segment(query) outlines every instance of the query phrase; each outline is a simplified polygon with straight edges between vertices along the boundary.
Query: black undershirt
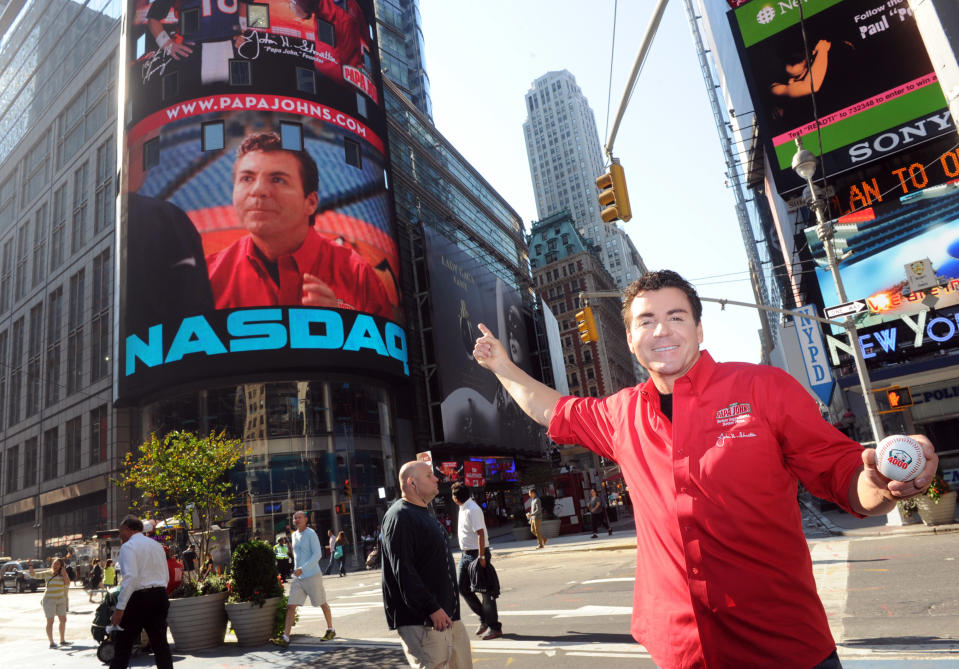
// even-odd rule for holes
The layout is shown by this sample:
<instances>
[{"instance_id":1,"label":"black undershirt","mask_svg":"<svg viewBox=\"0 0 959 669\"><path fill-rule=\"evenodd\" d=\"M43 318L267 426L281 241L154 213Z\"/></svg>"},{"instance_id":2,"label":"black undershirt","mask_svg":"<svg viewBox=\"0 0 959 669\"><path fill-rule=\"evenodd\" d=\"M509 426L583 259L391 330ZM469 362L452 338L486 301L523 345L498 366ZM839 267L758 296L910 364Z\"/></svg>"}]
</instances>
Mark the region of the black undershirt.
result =
<instances>
[{"instance_id":1,"label":"black undershirt","mask_svg":"<svg viewBox=\"0 0 959 669\"><path fill-rule=\"evenodd\" d=\"M660 393L660 397L661 409L662 413L672 422L672 413L673 405L672 398L673 400L672 394L666 394Z\"/></svg>"}]
</instances>

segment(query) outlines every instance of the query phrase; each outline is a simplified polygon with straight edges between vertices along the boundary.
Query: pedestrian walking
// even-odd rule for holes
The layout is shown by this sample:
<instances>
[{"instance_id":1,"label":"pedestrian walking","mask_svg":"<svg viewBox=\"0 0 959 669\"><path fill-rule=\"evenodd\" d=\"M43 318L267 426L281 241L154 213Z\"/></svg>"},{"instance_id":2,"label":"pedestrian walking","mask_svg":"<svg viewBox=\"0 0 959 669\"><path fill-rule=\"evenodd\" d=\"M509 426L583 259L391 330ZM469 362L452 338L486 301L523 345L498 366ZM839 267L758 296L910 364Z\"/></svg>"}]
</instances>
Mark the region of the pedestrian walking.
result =
<instances>
[{"instance_id":1,"label":"pedestrian walking","mask_svg":"<svg viewBox=\"0 0 959 669\"><path fill-rule=\"evenodd\" d=\"M59 619L59 630L60 646L69 644L65 639L65 633L67 610L67 590L70 584L70 580L66 570L64 560L56 557L52 565L52 574L45 579L45 589L41 602L46 620L46 632L51 648L57 648L53 635L53 628L54 616Z\"/></svg>"},{"instance_id":2,"label":"pedestrian walking","mask_svg":"<svg viewBox=\"0 0 959 669\"><path fill-rule=\"evenodd\" d=\"M336 547L337 538L332 529L328 530L328 545L327 545L329 556L329 560L326 568L323 573L326 575L330 575L335 563L335 559L334 555Z\"/></svg>"},{"instance_id":3,"label":"pedestrian walking","mask_svg":"<svg viewBox=\"0 0 959 669\"><path fill-rule=\"evenodd\" d=\"M129 515L120 523L119 532L122 544L117 560L123 576L115 610L110 623L122 629L116 634L115 653L109 669L127 669L134 642L139 641L142 631L146 630L158 669L172 669L173 665L170 648L167 639L167 616L169 605L166 588L169 580L169 573L165 551L161 544L143 534L144 524L139 518Z\"/></svg>"},{"instance_id":4,"label":"pedestrian walking","mask_svg":"<svg viewBox=\"0 0 959 669\"><path fill-rule=\"evenodd\" d=\"M103 569L100 564L100 560L96 557L92 562L90 575L88 581L88 586L89 602L93 604L93 599L94 593L100 589L103 577Z\"/></svg>"},{"instance_id":5,"label":"pedestrian walking","mask_svg":"<svg viewBox=\"0 0 959 669\"><path fill-rule=\"evenodd\" d=\"M340 577L345 577L346 574L345 563L346 558L345 553L346 537L344 531L340 531L336 536L333 546L333 553L331 562L335 563Z\"/></svg>"},{"instance_id":6,"label":"pedestrian walking","mask_svg":"<svg viewBox=\"0 0 959 669\"><path fill-rule=\"evenodd\" d=\"M183 568L183 577L184 581L192 581L196 580L198 557L195 544L191 543L181 556Z\"/></svg>"},{"instance_id":7,"label":"pedestrian walking","mask_svg":"<svg viewBox=\"0 0 959 669\"><path fill-rule=\"evenodd\" d=\"M613 533L608 521L605 504L595 489L590 489L590 498L587 505L592 519L592 538L598 538L597 532L601 524L608 530L609 536Z\"/></svg>"},{"instance_id":8,"label":"pedestrian walking","mask_svg":"<svg viewBox=\"0 0 959 669\"><path fill-rule=\"evenodd\" d=\"M321 606L327 625L327 630L320 641L328 641L334 639L335 635L331 610L327 602L323 579L319 564L322 553L322 547L315 531L307 526L307 519L305 511L296 511L293 516L293 522L296 529L292 535L292 545L294 560L294 577L289 592L284 631L282 638L284 643L288 644L295 619L297 607L304 605L308 596L313 607Z\"/></svg>"},{"instance_id":9,"label":"pedestrian walking","mask_svg":"<svg viewBox=\"0 0 959 669\"><path fill-rule=\"evenodd\" d=\"M564 397L522 371L484 324L473 352L476 361L494 373L528 416L548 427L551 438L559 444L577 443L619 464L630 490L642 490L642 513L635 513L637 544L632 633L661 668L775 666L781 669L830 669L841 666L816 585L796 497L798 481L814 494L858 516L886 514L899 500L922 494L934 476L939 460L929 439L917 435L928 462L917 478L907 482L892 481L877 472L875 449L865 449L822 420L815 402L798 382L779 368L741 363L717 363L700 345L703 339L702 304L694 288L674 271L646 272L624 291L623 315L629 349L650 374L649 381L604 398Z\"/></svg>"},{"instance_id":10,"label":"pedestrian walking","mask_svg":"<svg viewBox=\"0 0 959 669\"><path fill-rule=\"evenodd\" d=\"M107 559L103 573L103 584L105 589L111 588L117 585L117 572L112 559Z\"/></svg>"},{"instance_id":11,"label":"pedestrian walking","mask_svg":"<svg viewBox=\"0 0 959 669\"><path fill-rule=\"evenodd\" d=\"M483 569L492 569L490 545L483 511L471 496L470 489L459 481L452 485L453 500L459 508L457 528L457 532L461 555L458 567L458 590L469 607L480 619L480 623L474 634L483 636L484 641L502 637L502 625L498 619L496 596L486 590L482 594L482 603L473 590L473 581L470 575L470 565L476 560Z\"/></svg>"},{"instance_id":12,"label":"pedestrian walking","mask_svg":"<svg viewBox=\"0 0 959 669\"><path fill-rule=\"evenodd\" d=\"M274 552L277 563L278 569L281 579L284 583L289 580L292 569L292 565L290 559L290 549L285 536L281 536L277 541L274 547Z\"/></svg>"},{"instance_id":13,"label":"pedestrian walking","mask_svg":"<svg viewBox=\"0 0 959 669\"><path fill-rule=\"evenodd\" d=\"M383 517L381 543L383 552L382 583L384 607L389 628L398 632L409 666L415 669L472 669L472 660L468 636L461 620L456 570L449 546L449 535L426 507L438 493L438 480L428 463L414 460L403 465L398 473L402 498L391 505Z\"/></svg>"},{"instance_id":14,"label":"pedestrian walking","mask_svg":"<svg viewBox=\"0 0 959 669\"><path fill-rule=\"evenodd\" d=\"M526 515L529 521L531 532L538 541L537 549L543 548L546 544L548 540L543 535L541 530L542 510L542 504L538 497L536 489L532 489L528 492L530 499L530 508Z\"/></svg>"}]
</instances>

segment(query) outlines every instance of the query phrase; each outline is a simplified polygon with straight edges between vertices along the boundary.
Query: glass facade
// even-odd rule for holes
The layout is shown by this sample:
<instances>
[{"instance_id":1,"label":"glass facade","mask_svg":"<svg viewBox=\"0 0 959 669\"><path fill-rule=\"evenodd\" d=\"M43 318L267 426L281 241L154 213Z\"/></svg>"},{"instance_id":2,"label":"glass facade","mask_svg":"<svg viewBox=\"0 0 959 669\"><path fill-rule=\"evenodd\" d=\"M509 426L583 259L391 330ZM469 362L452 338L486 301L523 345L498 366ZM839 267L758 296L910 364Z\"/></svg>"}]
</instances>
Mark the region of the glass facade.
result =
<instances>
[{"instance_id":1,"label":"glass facade","mask_svg":"<svg viewBox=\"0 0 959 669\"><path fill-rule=\"evenodd\" d=\"M393 413L388 386L352 379L333 381L285 381L250 383L179 395L147 405L141 412L144 439L152 432L161 434L173 429L190 430L200 434L224 430L229 437L241 439L245 463L230 474L234 495L233 505L222 520L230 527L232 544L258 535L270 541L290 523L294 510L307 510L312 524L324 536L327 528L361 537L377 527L389 501L397 496Z\"/></svg>"}]
</instances>

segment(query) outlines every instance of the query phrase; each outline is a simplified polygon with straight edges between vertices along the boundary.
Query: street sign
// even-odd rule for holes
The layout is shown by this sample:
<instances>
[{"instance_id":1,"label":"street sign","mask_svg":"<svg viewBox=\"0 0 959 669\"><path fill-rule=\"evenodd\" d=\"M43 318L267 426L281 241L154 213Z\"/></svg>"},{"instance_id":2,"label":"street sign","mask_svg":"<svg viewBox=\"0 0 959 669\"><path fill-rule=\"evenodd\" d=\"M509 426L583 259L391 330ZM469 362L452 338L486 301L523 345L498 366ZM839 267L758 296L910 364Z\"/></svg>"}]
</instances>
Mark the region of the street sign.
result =
<instances>
[{"instance_id":1,"label":"street sign","mask_svg":"<svg viewBox=\"0 0 959 669\"><path fill-rule=\"evenodd\" d=\"M801 352L809 381L809 386L815 394L824 404L829 405L834 385L834 380L826 359L826 351L821 332L818 322L803 318L796 318L796 333L799 340ZM795 311L816 317L816 305L811 304L797 308Z\"/></svg>"},{"instance_id":2,"label":"street sign","mask_svg":"<svg viewBox=\"0 0 959 669\"><path fill-rule=\"evenodd\" d=\"M834 319L845 316L858 314L867 310L868 306L865 300L854 300L849 302L826 308L824 310L825 317L829 319Z\"/></svg>"}]
</instances>

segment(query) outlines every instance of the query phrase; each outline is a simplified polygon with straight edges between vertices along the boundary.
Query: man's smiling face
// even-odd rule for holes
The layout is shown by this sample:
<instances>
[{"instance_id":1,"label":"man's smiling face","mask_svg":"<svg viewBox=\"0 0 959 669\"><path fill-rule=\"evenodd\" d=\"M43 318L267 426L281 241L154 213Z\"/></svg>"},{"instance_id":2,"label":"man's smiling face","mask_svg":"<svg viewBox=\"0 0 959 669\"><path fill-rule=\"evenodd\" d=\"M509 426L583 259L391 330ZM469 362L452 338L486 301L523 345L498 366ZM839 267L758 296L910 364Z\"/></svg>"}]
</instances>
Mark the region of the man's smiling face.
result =
<instances>
[{"instance_id":1,"label":"man's smiling face","mask_svg":"<svg viewBox=\"0 0 959 669\"><path fill-rule=\"evenodd\" d=\"M696 323L690 301L683 291L674 287L666 287L661 289L639 292L632 301L630 325L627 334L628 347L648 372L660 392L671 393L674 381L687 373L699 358L699 346L703 338L701 323Z\"/></svg>"}]
</instances>

